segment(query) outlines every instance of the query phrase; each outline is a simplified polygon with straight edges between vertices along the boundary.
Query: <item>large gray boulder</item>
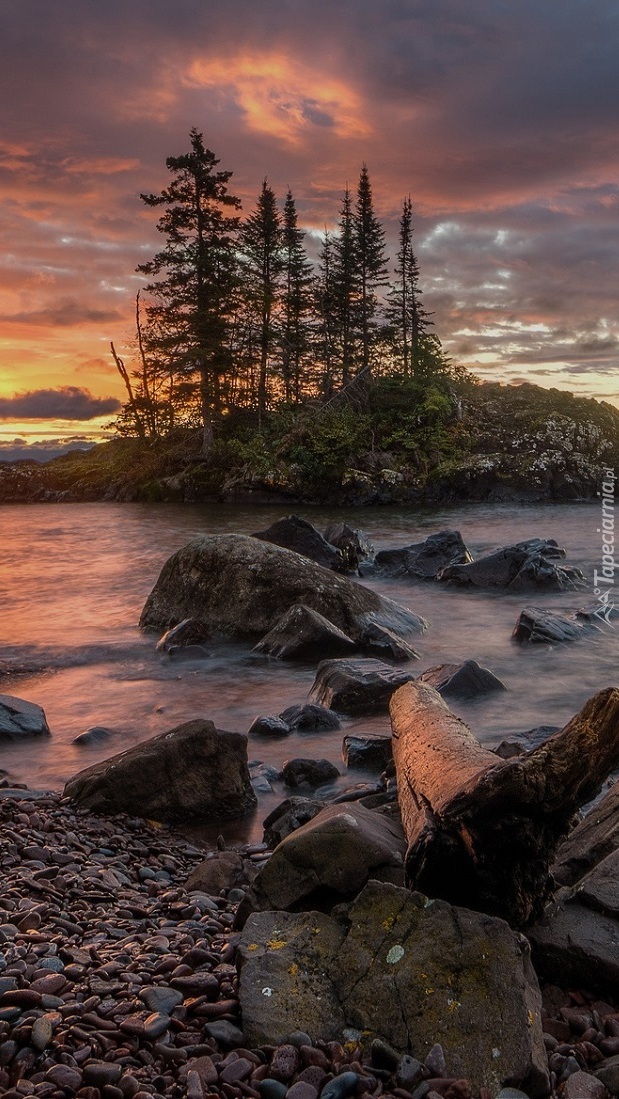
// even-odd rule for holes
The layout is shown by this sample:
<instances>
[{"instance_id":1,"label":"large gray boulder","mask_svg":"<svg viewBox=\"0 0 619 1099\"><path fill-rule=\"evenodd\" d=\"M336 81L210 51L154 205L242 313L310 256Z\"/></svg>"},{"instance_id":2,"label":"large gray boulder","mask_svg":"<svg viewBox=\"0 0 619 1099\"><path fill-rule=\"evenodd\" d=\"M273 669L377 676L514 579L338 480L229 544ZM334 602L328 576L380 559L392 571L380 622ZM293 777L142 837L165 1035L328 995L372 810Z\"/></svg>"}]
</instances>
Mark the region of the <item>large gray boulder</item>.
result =
<instances>
[{"instance_id":1,"label":"large gray boulder","mask_svg":"<svg viewBox=\"0 0 619 1099\"><path fill-rule=\"evenodd\" d=\"M354 714L387 712L391 695L403 684L416 678L410 673L393 667L379 660L370 658L324 660L319 664L314 682L310 691L310 698L315 702L339 712Z\"/></svg>"},{"instance_id":2,"label":"large gray boulder","mask_svg":"<svg viewBox=\"0 0 619 1099\"><path fill-rule=\"evenodd\" d=\"M254 881L246 910L287 909L297 910L314 908L329 910L335 903L355 896L370 878L404 884L404 858L406 843L399 821L354 803L327 806L306 823L289 834L277 847Z\"/></svg>"},{"instance_id":3,"label":"large gray boulder","mask_svg":"<svg viewBox=\"0 0 619 1099\"><path fill-rule=\"evenodd\" d=\"M449 565L438 574L437 580L462 586L486 589L502 589L514 592L537 590L554 591L577 590L586 586L585 577L578 568L554 565L553 559L565 555L554 540L530 539L500 549L468 564Z\"/></svg>"},{"instance_id":4,"label":"large gray boulder","mask_svg":"<svg viewBox=\"0 0 619 1099\"><path fill-rule=\"evenodd\" d=\"M290 607L301 603L317 612L355 641L359 641L368 625L374 622L388 627L406 640L422 632L426 625L424 620L407 609L345 577L337 575L298 554L249 536L227 534L195 538L167 561L143 609L139 625L148 629L165 629L188 617L198 617L207 628L229 637L260 638L270 630Z\"/></svg>"},{"instance_id":5,"label":"large gray boulder","mask_svg":"<svg viewBox=\"0 0 619 1099\"><path fill-rule=\"evenodd\" d=\"M471 563L473 559L459 532L450 530L432 534L422 542L395 549L378 551L374 559L374 566L381 574L395 578L410 578L424 580L433 580L445 568L450 565Z\"/></svg>"},{"instance_id":6,"label":"large gray boulder","mask_svg":"<svg viewBox=\"0 0 619 1099\"><path fill-rule=\"evenodd\" d=\"M219 731L210 720L193 720L81 771L66 783L64 794L77 804L95 812L108 813L126 812L158 821L198 820L207 821L240 818L256 806L256 797L251 785L247 759L247 739L243 734Z\"/></svg>"},{"instance_id":7,"label":"large gray boulder","mask_svg":"<svg viewBox=\"0 0 619 1099\"><path fill-rule=\"evenodd\" d=\"M248 918L238 949L240 976L239 992L245 1037L248 1045L281 1044L293 1030L304 1030L314 1039L343 1041L345 1028L362 1029L368 1041L383 1039L399 1053L411 1053L422 1061L437 1042L443 1047L448 1075L471 1080L476 1095L483 1086L494 1096L505 1085L520 1087L532 1099L548 1095L549 1083L541 1025L541 996L525 939L512 931L504 921L371 880L353 902L337 910L337 919L316 912L295 914L265 912ZM489 1020L500 1020L500 1027L489 1025Z\"/></svg>"},{"instance_id":8,"label":"large gray boulder","mask_svg":"<svg viewBox=\"0 0 619 1099\"><path fill-rule=\"evenodd\" d=\"M42 708L35 704L11 695L0 694L0 741L20 741L27 738L51 735L45 714Z\"/></svg>"}]
</instances>

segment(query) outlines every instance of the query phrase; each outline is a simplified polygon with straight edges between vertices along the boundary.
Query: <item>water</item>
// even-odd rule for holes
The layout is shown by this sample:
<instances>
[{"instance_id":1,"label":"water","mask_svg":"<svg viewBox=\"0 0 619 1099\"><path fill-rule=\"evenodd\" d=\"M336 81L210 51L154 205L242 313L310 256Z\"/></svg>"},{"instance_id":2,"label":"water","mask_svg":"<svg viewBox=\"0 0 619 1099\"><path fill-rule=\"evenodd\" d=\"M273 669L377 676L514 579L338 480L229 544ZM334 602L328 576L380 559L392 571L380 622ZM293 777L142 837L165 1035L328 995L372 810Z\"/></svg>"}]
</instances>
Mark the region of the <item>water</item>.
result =
<instances>
[{"instance_id":1,"label":"water","mask_svg":"<svg viewBox=\"0 0 619 1099\"><path fill-rule=\"evenodd\" d=\"M141 609L166 558L197 534L261 530L290 508L96 504L0 506L2 550L0 557L0 661L46 669L3 680L0 689L44 706L53 738L0 746L0 766L16 781L58 790L79 769L194 717L210 717L220 728L245 732L257 714L277 714L290 704L304 701L315 675L312 664L287 664L250 654L249 646L224 642L212 647L209 659L179 665L154 652L155 639L136 628ZM548 506L481 505L432 511L306 509L302 513L320 528L336 517L366 531L377 549L410 544L440 529L459 529L474 556L530 536L554 537L567 551L567 563L580 566L589 581L587 592L521 596L462 591L407 581L364 581L430 620L430 630L415 644L422 658L410 667L417 673L436 664L474 658L501 677L510 690L453 707L490 748L506 737L542 724L563 725L594 692L618 682L619 627L604 626L593 636L571 645L519 647L510 638L521 607L532 604L565 612L594 602L592 571L600 565L598 504ZM340 788L370 776L354 771L346 775L340 756L342 735L351 731L389 732L388 717L346 719L342 732L293 735L282 741L250 741L248 757L280 766L285 758L326 756L341 766ZM227 839L260 838L262 818L287 792L280 784L271 794L260 795L256 816L223 831ZM72 744L76 736L92 725L107 725L116 731L112 740L86 748Z\"/></svg>"}]
</instances>

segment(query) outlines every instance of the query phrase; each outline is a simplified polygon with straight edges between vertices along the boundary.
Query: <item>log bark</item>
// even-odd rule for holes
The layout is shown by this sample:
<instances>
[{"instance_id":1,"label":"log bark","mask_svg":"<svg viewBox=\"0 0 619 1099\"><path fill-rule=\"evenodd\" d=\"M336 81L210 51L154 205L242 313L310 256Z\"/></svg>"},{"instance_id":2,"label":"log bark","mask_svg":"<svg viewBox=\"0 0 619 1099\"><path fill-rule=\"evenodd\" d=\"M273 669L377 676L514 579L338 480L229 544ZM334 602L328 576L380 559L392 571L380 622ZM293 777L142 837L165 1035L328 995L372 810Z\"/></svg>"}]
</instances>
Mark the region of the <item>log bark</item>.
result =
<instances>
[{"instance_id":1,"label":"log bark","mask_svg":"<svg viewBox=\"0 0 619 1099\"><path fill-rule=\"evenodd\" d=\"M523 926L540 914L554 887L549 870L557 845L569 831L575 811L598 792L608 775L619 766L619 688L609 688L596 694L562 730L528 755L504 760L482 746L465 724L450 711L437 691L420 681L405 684L392 696L390 707L400 810L408 844L406 867L408 885L428 895L505 918L512 926Z\"/></svg>"}]
</instances>

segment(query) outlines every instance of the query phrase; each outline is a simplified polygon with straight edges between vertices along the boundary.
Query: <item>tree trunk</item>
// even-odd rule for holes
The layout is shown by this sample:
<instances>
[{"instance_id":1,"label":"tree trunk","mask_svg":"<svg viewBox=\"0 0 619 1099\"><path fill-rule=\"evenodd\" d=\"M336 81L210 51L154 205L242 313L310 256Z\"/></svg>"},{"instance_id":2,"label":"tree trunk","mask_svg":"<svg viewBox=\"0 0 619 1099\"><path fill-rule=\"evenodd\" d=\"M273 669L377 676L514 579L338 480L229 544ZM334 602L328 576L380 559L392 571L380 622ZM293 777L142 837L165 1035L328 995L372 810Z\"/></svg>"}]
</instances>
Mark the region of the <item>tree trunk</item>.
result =
<instances>
[{"instance_id":1,"label":"tree trunk","mask_svg":"<svg viewBox=\"0 0 619 1099\"><path fill-rule=\"evenodd\" d=\"M540 914L553 888L549 868L557 845L568 831L575 811L598 792L608 775L619 765L619 689L609 688L592 697L566 727L526 756L505 761L482 746L465 724L450 711L439 694L426 684L411 681L393 695L390 706L399 803L408 846L405 868L409 885L430 896L502 917L515 926L522 926Z\"/></svg>"}]
</instances>

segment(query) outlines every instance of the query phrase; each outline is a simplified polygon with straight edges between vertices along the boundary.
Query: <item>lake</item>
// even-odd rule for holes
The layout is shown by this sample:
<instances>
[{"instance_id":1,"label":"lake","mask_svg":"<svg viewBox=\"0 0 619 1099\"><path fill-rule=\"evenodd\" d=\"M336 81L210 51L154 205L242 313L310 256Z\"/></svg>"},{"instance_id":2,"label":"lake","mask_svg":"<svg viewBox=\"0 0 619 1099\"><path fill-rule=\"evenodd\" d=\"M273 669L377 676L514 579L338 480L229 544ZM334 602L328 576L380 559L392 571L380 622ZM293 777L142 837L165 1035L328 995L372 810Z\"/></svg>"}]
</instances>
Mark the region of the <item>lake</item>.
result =
<instances>
[{"instance_id":1,"label":"lake","mask_svg":"<svg viewBox=\"0 0 619 1099\"><path fill-rule=\"evenodd\" d=\"M143 634L137 626L142 607L167 557L197 534L257 531L291 510L284 507L191 506L96 503L0 506L2 549L0 560L0 663L44 666L44 672L2 679L1 690L43 706L53 737L0 746L0 768L31 787L60 789L69 777L86 766L191 719L206 716L223 729L245 732L258 714L277 714L292 703L305 701L315 675L312 664L286 664L251 653L249 645L216 643L205 660L179 663L155 653L156 636ZM619 626L606 625L575 644L551 647L515 645L510 636L521 609L528 604L566 612L594 602L593 571L601 566L600 505L591 503L549 506L479 505L438 510L300 508L296 510L320 529L336 518L366 532L376 549L408 545L442 529L459 529L474 557L525 537L555 538L567 551L566 563L580 567L588 580L586 592L519 595L491 594L453 589L432 583L372 579L362 581L426 617L431 627L415 644L421 658L410 666L416 673L437 664L473 658L503 679L509 691L452 707L487 746L494 746L503 738L543 724L562 726L592 694L619 681ZM338 733L300 734L276 741L250 740L248 756L280 767L286 757L328 757L341 768L341 789L367 776L355 770L346 774L341 757L341 739L346 732L389 732L388 717L345 719ZM261 819L288 793L280 782L270 794L260 794L257 814L245 823L221 827L227 839L261 838ZM85 748L72 743L77 734L96 724L116 730L109 742Z\"/></svg>"}]
</instances>

